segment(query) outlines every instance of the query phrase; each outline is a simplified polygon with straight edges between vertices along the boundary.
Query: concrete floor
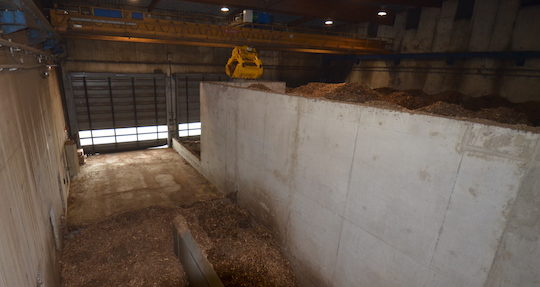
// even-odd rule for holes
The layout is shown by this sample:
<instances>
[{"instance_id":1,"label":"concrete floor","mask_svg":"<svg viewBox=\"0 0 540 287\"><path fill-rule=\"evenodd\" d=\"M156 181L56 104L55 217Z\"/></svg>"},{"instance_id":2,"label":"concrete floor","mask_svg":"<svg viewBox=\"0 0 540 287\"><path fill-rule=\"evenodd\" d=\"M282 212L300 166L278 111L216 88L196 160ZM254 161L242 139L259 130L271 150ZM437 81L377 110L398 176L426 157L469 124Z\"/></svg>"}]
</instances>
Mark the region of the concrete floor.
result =
<instances>
[{"instance_id":1,"label":"concrete floor","mask_svg":"<svg viewBox=\"0 0 540 287\"><path fill-rule=\"evenodd\" d=\"M195 170L172 149L152 149L146 150L93 156L88 158L80 173L72 183L68 203L68 225L73 226L78 226L100 221L112 215L151 206L162 206L166 207L183 206L188 206L198 201L216 198L221 196L217 189Z\"/></svg>"}]
</instances>

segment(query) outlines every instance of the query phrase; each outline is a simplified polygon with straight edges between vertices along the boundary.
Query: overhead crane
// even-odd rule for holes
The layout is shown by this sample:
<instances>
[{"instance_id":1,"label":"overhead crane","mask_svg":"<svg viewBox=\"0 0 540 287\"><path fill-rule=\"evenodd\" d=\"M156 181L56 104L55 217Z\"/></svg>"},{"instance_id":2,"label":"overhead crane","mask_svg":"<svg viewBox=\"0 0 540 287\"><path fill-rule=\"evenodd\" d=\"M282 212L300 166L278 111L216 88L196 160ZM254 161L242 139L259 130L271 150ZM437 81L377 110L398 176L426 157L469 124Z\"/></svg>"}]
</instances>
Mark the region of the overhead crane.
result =
<instances>
[{"instance_id":1,"label":"overhead crane","mask_svg":"<svg viewBox=\"0 0 540 287\"><path fill-rule=\"evenodd\" d=\"M253 46L262 49L271 49L313 53L334 54L387 54L387 42L381 40L367 39L362 39L337 35L328 35L275 29L271 26L266 25L258 26L234 26L189 22L156 18L150 12L86 7L82 9L71 10L55 9L51 10L50 15L51 24L62 36L67 37L130 42L157 43L217 47Z\"/></svg>"}]
</instances>

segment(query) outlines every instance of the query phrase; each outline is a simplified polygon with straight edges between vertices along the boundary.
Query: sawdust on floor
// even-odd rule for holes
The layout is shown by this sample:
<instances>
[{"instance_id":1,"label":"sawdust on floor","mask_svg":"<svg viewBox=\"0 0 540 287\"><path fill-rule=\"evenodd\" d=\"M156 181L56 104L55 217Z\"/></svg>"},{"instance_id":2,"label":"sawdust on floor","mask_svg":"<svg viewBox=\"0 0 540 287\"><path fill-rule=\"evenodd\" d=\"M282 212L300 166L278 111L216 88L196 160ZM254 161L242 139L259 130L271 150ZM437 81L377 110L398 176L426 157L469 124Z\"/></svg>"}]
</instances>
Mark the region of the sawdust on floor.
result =
<instances>
[{"instance_id":1,"label":"sawdust on floor","mask_svg":"<svg viewBox=\"0 0 540 287\"><path fill-rule=\"evenodd\" d=\"M194 203L191 207L166 208L160 207L151 207L114 216L102 221L82 227L72 227L65 232L65 244L60 259L62 282L62 286L68 287L141 286L187 286L187 277L183 270L180 262L175 255L173 247L172 226L174 217L180 214L184 216L195 239L223 282L225 286L263 287L278 286L297 286L294 274L288 261L283 254L271 231L255 221L249 213L225 198Z\"/></svg>"},{"instance_id":2,"label":"sawdust on floor","mask_svg":"<svg viewBox=\"0 0 540 287\"><path fill-rule=\"evenodd\" d=\"M174 253L172 234L172 220L176 211L172 209L150 207L142 210L125 213L85 227L68 231L65 237L65 245L62 251L60 263L61 269L62 286L69 287L131 286L129 287L148 286L175 287L187 286L186 276L180 263Z\"/></svg>"},{"instance_id":3,"label":"sawdust on floor","mask_svg":"<svg viewBox=\"0 0 540 287\"><path fill-rule=\"evenodd\" d=\"M297 286L294 274L288 261L282 253L276 240L271 231L255 221L246 210L240 208L226 199L218 199L204 202L195 203L192 208L182 209L182 214L186 219L194 237L221 279L225 286L252 287L263 287L278 286L282 287Z\"/></svg>"}]
</instances>

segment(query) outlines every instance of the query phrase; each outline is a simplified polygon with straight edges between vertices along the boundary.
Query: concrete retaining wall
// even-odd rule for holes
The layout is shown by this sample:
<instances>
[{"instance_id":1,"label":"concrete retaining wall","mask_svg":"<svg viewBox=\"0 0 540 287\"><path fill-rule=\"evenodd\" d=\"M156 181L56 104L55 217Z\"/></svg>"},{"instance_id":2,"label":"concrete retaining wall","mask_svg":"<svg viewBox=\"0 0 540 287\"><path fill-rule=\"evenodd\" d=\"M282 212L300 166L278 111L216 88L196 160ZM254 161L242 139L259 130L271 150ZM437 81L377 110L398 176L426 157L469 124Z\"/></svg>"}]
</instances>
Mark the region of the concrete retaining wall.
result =
<instances>
[{"instance_id":1,"label":"concrete retaining wall","mask_svg":"<svg viewBox=\"0 0 540 287\"><path fill-rule=\"evenodd\" d=\"M66 203L69 180L63 148L66 136L60 92L54 70L50 71L50 76L46 79L41 77L42 70L36 69L12 72L1 72L0 77L0 160L0 286L59 286L59 271L57 267L57 250L61 243L60 219L63 214Z\"/></svg>"},{"instance_id":2,"label":"concrete retaining wall","mask_svg":"<svg viewBox=\"0 0 540 287\"><path fill-rule=\"evenodd\" d=\"M172 141L172 146L175 151L183 158L195 169L200 173L203 174L200 163L200 159L189 150L185 147L182 144L177 138L173 138Z\"/></svg>"},{"instance_id":3,"label":"concrete retaining wall","mask_svg":"<svg viewBox=\"0 0 540 287\"><path fill-rule=\"evenodd\" d=\"M263 81L253 80L246 80L236 79L231 82L228 82L228 85L245 88L249 87L253 85L262 85L266 87L274 92L281 93L285 93L286 91L286 83L284 82Z\"/></svg>"},{"instance_id":4,"label":"concrete retaining wall","mask_svg":"<svg viewBox=\"0 0 540 287\"><path fill-rule=\"evenodd\" d=\"M224 192L238 192L239 203L276 230L296 269L296 273L303 286L386 286L413 287L538 286L540 258L540 187L540 135L501 127L420 114L413 114L365 106L298 97L239 88L215 83L203 83L201 88L202 146L202 170L205 175Z\"/></svg>"}]
</instances>

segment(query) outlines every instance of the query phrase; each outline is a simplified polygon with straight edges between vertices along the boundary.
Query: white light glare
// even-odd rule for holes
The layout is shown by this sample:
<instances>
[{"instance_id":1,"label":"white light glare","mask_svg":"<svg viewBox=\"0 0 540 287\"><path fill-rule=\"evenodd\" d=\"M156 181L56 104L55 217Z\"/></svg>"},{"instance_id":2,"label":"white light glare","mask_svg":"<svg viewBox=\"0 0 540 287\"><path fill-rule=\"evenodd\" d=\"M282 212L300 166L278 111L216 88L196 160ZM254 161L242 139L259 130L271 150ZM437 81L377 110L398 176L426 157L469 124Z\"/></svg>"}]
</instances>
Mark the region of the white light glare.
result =
<instances>
[{"instance_id":1,"label":"white light glare","mask_svg":"<svg viewBox=\"0 0 540 287\"><path fill-rule=\"evenodd\" d=\"M377 15L383 17L383 16L387 16L387 12L386 11L382 11L382 10L378 12Z\"/></svg>"},{"instance_id":2,"label":"white light glare","mask_svg":"<svg viewBox=\"0 0 540 287\"><path fill-rule=\"evenodd\" d=\"M231 10L227 7L223 7L220 9L222 13L223 11L225 13L230 11Z\"/></svg>"},{"instance_id":3,"label":"white light glare","mask_svg":"<svg viewBox=\"0 0 540 287\"><path fill-rule=\"evenodd\" d=\"M333 25L334 22L331 20L327 20L323 23L326 25Z\"/></svg>"}]
</instances>

